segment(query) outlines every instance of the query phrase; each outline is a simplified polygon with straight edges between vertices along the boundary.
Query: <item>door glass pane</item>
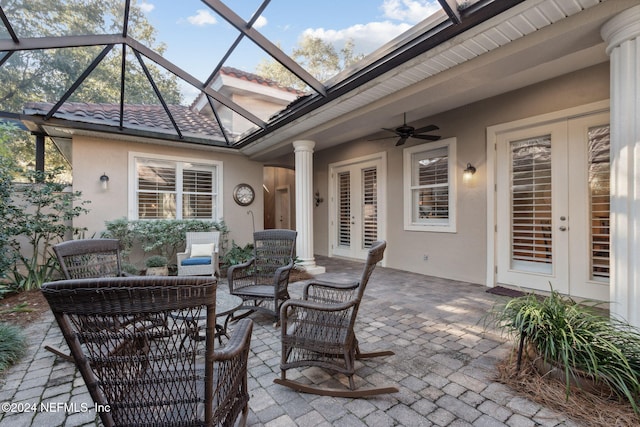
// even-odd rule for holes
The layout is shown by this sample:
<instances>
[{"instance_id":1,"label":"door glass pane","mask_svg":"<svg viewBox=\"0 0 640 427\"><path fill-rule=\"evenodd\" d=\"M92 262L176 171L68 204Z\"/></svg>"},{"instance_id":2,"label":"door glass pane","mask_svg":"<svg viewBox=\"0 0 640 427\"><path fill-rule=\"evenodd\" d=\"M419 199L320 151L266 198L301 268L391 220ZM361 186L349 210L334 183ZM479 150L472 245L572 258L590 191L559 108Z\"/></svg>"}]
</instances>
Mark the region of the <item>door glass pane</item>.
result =
<instances>
[{"instance_id":1,"label":"door glass pane","mask_svg":"<svg viewBox=\"0 0 640 427\"><path fill-rule=\"evenodd\" d=\"M362 181L363 207L362 214L363 216L362 249L369 248L377 239L377 227L378 219L377 215L378 211L377 196L377 170L375 167L362 170Z\"/></svg>"},{"instance_id":2,"label":"door glass pane","mask_svg":"<svg viewBox=\"0 0 640 427\"><path fill-rule=\"evenodd\" d=\"M338 209L338 237L337 241L339 246L345 246L349 247L351 243L350 240L351 234L350 236L351 211L350 200L351 196L350 191L350 172L343 172L338 174L338 192L339 196Z\"/></svg>"},{"instance_id":3,"label":"door glass pane","mask_svg":"<svg viewBox=\"0 0 640 427\"><path fill-rule=\"evenodd\" d=\"M553 259L552 252L551 208L552 197L551 162L551 135L546 135L538 137L517 141L511 143L511 164L512 168L511 179L511 259L512 267L526 270L550 273Z\"/></svg>"},{"instance_id":4,"label":"door glass pane","mask_svg":"<svg viewBox=\"0 0 640 427\"><path fill-rule=\"evenodd\" d=\"M608 281L610 272L610 170L610 129L608 125L591 128L588 132L589 155L588 157L590 202L591 216L591 280Z\"/></svg>"}]
</instances>

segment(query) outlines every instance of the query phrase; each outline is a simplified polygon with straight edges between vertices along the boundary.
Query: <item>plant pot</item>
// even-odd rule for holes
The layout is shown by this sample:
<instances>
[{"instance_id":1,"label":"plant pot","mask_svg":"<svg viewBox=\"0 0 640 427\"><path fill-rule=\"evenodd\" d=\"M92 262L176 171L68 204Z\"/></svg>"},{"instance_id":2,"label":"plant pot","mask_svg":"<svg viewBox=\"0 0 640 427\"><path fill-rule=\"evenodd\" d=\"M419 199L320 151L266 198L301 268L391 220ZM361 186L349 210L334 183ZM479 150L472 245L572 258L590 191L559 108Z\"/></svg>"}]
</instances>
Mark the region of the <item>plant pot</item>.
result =
<instances>
[{"instance_id":1,"label":"plant pot","mask_svg":"<svg viewBox=\"0 0 640 427\"><path fill-rule=\"evenodd\" d=\"M168 266L164 266L160 267L148 267L145 274L147 276L168 276Z\"/></svg>"}]
</instances>

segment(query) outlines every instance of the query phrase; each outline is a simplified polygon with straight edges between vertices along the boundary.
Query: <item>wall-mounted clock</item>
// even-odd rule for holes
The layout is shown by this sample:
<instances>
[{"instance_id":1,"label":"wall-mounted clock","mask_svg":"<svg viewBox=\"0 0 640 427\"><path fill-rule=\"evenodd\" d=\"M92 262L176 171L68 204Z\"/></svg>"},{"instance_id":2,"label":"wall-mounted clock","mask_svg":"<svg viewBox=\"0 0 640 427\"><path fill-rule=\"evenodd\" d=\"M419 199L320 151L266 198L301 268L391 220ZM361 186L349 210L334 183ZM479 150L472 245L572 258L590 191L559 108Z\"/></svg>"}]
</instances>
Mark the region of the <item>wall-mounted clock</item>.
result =
<instances>
[{"instance_id":1,"label":"wall-mounted clock","mask_svg":"<svg viewBox=\"0 0 640 427\"><path fill-rule=\"evenodd\" d=\"M237 185L234 189L233 194L234 201L238 204L242 206L247 206L251 204L254 200L255 196L255 191L250 185L245 183L242 183Z\"/></svg>"}]
</instances>

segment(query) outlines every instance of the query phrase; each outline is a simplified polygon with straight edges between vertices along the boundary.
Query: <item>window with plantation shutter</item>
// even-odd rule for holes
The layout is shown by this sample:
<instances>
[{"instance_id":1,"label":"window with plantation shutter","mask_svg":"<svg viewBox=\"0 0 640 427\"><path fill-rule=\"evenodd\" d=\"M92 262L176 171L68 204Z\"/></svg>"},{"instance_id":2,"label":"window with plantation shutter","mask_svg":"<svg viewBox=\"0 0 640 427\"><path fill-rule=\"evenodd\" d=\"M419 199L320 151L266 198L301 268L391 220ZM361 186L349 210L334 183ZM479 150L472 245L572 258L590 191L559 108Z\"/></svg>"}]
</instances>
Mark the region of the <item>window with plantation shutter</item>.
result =
<instances>
[{"instance_id":1,"label":"window with plantation shutter","mask_svg":"<svg viewBox=\"0 0 640 427\"><path fill-rule=\"evenodd\" d=\"M512 262L517 263L534 263L542 267L543 272L548 268L541 265L548 265L550 270L553 260L551 222L552 187L551 170L551 135L546 135L511 143L511 198Z\"/></svg>"},{"instance_id":2,"label":"window with plantation shutter","mask_svg":"<svg viewBox=\"0 0 640 427\"><path fill-rule=\"evenodd\" d=\"M590 195L591 239L591 276L592 280L608 281L610 272L610 171L610 126L599 126L589 129L588 134L589 151L588 156L588 174Z\"/></svg>"},{"instance_id":3,"label":"window with plantation shutter","mask_svg":"<svg viewBox=\"0 0 640 427\"><path fill-rule=\"evenodd\" d=\"M351 196L350 181L350 172L343 172L338 174L338 189L339 193L338 208L338 235L337 244L343 246L350 246L351 240L350 225L351 221L350 200Z\"/></svg>"},{"instance_id":4,"label":"window with plantation shutter","mask_svg":"<svg viewBox=\"0 0 640 427\"><path fill-rule=\"evenodd\" d=\"M455 191L456 179L453 173L455 162L455 137L445 140L404 149L405 183L405 230L455 232Z\"/></svg>"},{"instance_id":5,"label":"window with plantation shutter","mask_svg":"<svg viewBox=\"0 0 640 427\"><path fill-rule=\"evenodd\" d=\"M218 198L218 175L219 169L216 164L201 164L185 161L146 158L136 156L133 161L135 169L135 216L139 219L193 219L218 220L217 202Z\"/></svg>"},{"instance_id":6,"label":"window with plantation shutter","mask_svg":"<svg viewBox=\"0 0 640 427\"><path fill-rule=\"evenodd\" d=\"M378 237L378 211L377 188L377 169L373 168L362 169L362 178L361 182L363 187L362 191L363 197L363 228L362 233L363 239L362 244L362 248L367 248L371 247L372 243L376 241Z\"/></svg>"}]
</instances>

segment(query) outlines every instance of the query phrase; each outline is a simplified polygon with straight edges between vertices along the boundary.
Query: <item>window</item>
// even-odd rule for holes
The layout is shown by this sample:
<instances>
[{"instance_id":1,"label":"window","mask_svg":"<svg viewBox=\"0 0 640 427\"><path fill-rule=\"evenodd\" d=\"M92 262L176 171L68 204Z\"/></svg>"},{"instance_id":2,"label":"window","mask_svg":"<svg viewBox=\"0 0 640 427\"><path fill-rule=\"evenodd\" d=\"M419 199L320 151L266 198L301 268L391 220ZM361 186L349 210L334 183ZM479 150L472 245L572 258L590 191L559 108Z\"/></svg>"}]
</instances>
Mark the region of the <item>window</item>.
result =
<instances>
[{"instance_id":1,"label":"window","mask_svg":"<svg viewBox=\"0 0 640 427\"><path fill-rule=\"evenodd\" d=\"M222 212L220 203L222 199L218 190L221 186L222 165L218 162L193 161L186 159L165 158L156 156L152 158L139 154L130 154L130 169L133 176L130 194L130 217L134 219L188 219L219 220Z\"/></svg>"},{"instance_id":2,"label":"window","mask_svg":"<svg viewBox=\"0 0 640 427\"><path fill-rule=\"evenodd\" d=\"M416 231L455 232L455 187L456 183L454 169L455 164L456 142L455 137L444 140L420 145L404 149L404 230Z\"/></svg>"}]
</instances>

